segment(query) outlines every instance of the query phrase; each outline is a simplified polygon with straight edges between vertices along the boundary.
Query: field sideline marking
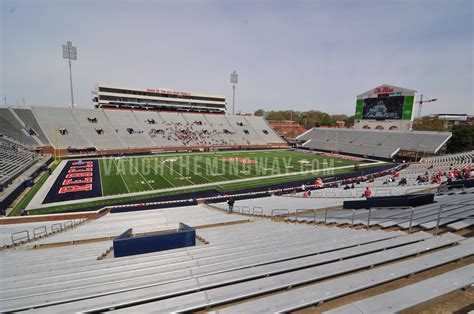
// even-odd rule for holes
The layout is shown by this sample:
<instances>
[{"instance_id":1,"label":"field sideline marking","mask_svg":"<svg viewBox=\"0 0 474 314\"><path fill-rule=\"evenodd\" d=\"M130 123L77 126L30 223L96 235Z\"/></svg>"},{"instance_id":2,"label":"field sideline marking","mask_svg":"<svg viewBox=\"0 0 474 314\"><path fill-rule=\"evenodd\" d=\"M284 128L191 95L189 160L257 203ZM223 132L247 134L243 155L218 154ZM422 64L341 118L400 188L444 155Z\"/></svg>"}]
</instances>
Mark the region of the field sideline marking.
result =
<instances>
[{"instance_id":1,"label":"field sideline marking","mask_svg":"<svg viewBox=\"0 0 474 314\"><path fill-rule=\"evenodd\" d=\"M113 160L116 166L117 172L119 172L123 182L129 194L130 193L131 193L129 189L127 184L126 183L122 174L118 169L118 165L116 160L114 158ZM115 193L114 195L116 195ZM118 195L120 195L119 193Z\"/></svg>"}]
</instances>

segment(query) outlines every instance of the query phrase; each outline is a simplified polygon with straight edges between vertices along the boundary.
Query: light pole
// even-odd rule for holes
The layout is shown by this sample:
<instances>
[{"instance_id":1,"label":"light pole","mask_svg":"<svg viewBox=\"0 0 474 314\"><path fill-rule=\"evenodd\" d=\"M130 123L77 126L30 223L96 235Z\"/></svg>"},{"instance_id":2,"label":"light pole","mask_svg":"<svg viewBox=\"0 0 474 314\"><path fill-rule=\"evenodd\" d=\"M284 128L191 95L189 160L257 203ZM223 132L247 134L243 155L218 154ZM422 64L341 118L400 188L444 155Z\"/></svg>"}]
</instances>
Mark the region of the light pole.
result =
<instances>
[{"instance_id":1,"label":"light pole","mask_svg":"<svg viewBox=\"0 0 474 314\"><path fill-rule=\"evenodd\" d=\"M7 106L7 98L8 97L4 96L4 105Z\"/></svg>"},{"instance_id":2,"label":"light pole","mask_svg":"<svg viewBox=\"0 0 474 314\"><path fill-rule=\"evenodd\" d=\"M236 85L238 82L238 75L235 70L230 74L230 81L233 85L233 101L232 110L232 114L235 115L235 89Z\"/></svg>"},{"instance_id":3,"label":"light pole","mask_svg":"<svg viewBox=\"0 0 474 314\"><path fill-rule=\"evenodd\" d=\"M68 41L66 45L63 44L62 47L63 53L63 57L64 59L68 59L69 67L70 80L71 100L71 105L74 109L75 105L74 103L73 88L72 77L71 60L77 60L77 47L73 46L71 41Z\"/></svg>"},{"instance_id":4,"label":"light pole","mask_svg":"<svg viewBox=\"0 0 474 314\"><path fill-rule=\"evenodd\" d=\"M422 106L425 102L426 103L437 101L437 99L436 98L425 100L423 100L423 94L420 95L420 100L418 101L417 102L419 106L418 109L418 118L421 118L422 112Z\"/></svg>"}]
</instances>

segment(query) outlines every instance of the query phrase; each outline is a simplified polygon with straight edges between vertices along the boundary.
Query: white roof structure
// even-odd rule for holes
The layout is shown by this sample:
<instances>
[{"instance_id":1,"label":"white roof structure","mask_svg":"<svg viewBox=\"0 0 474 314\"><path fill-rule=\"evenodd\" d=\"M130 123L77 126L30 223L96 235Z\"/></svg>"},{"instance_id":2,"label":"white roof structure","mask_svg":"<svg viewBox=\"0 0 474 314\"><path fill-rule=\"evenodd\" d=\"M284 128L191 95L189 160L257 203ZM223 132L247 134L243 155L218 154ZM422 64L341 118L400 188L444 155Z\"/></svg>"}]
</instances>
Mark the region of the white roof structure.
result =
<instances>
[{"instance_id":1,"label":"white roof structure","mask_svg":"<svg viewBox=\"0 0 474 314\"><path fill-rule=\"evenodd\" d=\"M418 91L410 89L395 86L387 84L383 84L379 86L369 90L357 96L357 99L360 99L376 97L380 94L391 94L404 96L413 95Z\"/></svg>"}]
</instances>

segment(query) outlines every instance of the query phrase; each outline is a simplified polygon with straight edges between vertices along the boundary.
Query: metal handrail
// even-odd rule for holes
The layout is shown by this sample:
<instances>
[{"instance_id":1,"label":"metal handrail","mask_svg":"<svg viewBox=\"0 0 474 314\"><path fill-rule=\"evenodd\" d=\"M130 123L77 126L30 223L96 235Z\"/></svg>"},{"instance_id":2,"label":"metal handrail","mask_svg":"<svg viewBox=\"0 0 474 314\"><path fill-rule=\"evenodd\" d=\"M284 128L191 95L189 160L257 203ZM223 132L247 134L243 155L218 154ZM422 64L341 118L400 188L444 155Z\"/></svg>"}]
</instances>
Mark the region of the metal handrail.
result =
<instances>
[{"instance_id":1,"label":"metal handrail","mask_svg":"<svg viewBox=\"0 0 474 314\"><path fill-rule=\"evenodd\" d=\"M409 217L372 217L372 209L382 209L386 208L399 209L411 209L411 212L409 220L410 222L409 229L408 233L411 233L413 220L414 216L414 208L410 206L406 206L398 207L388 206L390 207L380 207L370 208L368 212L367 221L367 230L371 229L370 228L370 220L375 218L378 220L404 220ZM330 209L326 208L324 215L324 223L327 224L327 219L330 218L345 220L350 218L335 216L329 216L328 213ZM350 219L351 221L351 228L353 228L355 219L355 213L356 213L354 209L352 209L352 214ZM313 219L314 223L316 223L316 216L318 212L314 212Z\"/></svg>"},{"instance_id":2,"label":"metal handrail","mask_svg":"<svg viewBox=\"0 0 474 314\"><path fill-rule=\"evenodd\" d=\"M52 224L51 227L51 231L52 233L56 232L56 230L62 231L63 229L62 224L60 223L54 223L56 224ZM54 228L58 226L59 226L59 228Z\"/></svg>"},{"instance_id":3,"label":"metal handrail","mask_svg":"<svg viewBox=\"0 0 474 314\"><path fill-rule=\"evenodd\" d=\"M445 207L454 206L451 204L440 204L440 207L438 213L436 224L435 231L434 235L437 235L439 230L440 220L444 218L465 219L474 219L474 215L462 216L446 216L442 217L442 209Z\"/></svg>"},{"instance_id":4,"label":"metal handrail","mask_svg":"<svg viewBox=\"0 0 474 314\"><path fill-rule=\"evenodd\" d=\"M71 220L69 221L65 221L64 224L64 229L71 228L72 228L73 225Z\"/></svg>"},{"instance_id":5,"label":"metal handrail","mask_svg":"<svg viewBox=\"0 0 474 314\"><path fill-rule=\"evenodd\" d=\"M278 211L282 212L283 211L287 213L288 216L290 214L288 209L273 209L271 212L271 217L272 219L275 215L273 214L276 212L280 212Z\"/></svg>"},{"instance_id":6,"label":"metal handrail","mask_svg":"<svg viewBox=\"0 0 474 314\"><path fill-rule=\"evenodd\" d=\"M298 221L298 212L305 212L310 211L314 212L316 210L314 209L296 209L294 215L295 213L295 223L299 222Z\"/></svg>"},{"instance_id":7,"label":"metal handrail","mask_svg":"<svg viewBox=\"0 0 474 314\"><path fill-rule=\"evenodd\" d=\"M253 215L257 214L257 210L259 214L260 212L260 215L263 215L263 207L253 207L252 209L252 213Z\"/></svg>"},{"instance_id":8,"label":"metal handrail","mask_svg":"<svg viewBox=\"0 0 474 314\"><path fill-rule=\"evenodd\" d=\"M250 207L248 206L242 206L241 209L241 213L244 214L244 208L249 215L251 212Z\"/></svg>"},{"instance_id":9,"label":"metal handrail","mask_svg":"<svg viewBox=\"0 0 474 314\"><path fill-rule=\"evenodd\" d=\"M42 226L40 227L34 228L33 231L33 235L34 239L36 239L38 235L44 234L47 235L47 230L46 226ZM38 230L43 230L39 232L37 233L36 231Z\"/></svg>"},{"instance_id":10,"label":"metal handrail","mask_svg":"<svg viewBox=\"0 0 474 314\"><path fill-rule=\"evenodd\" d=\"M374 195L375 196L379 196L380 193L379 192L384 192L388 191L388 195L381 195L384 196L390 196L392 195L392 191L389 189L376 189ZM381 193L383 194L385 193Z\"/></svg>"},{"instance_id":11,"label":"metal handrail","mask_svg":"<svg viewBox=\"0 0 474 314\"><path fill-rule=\"evenodd\" d=\"M29 232L28 230L25 230L21 231L15 232L11 234L12 245L15 245L15 241L26 239L28 239L28 241L30 241L30 237ZM18 234L22 234L20 233L26 233L26 236L15 239L14 240L14 235Z\"/></svg>"},{"instance_id":12,"label":"metal handrail","mask_svg":"<svg viewBox=\"0 0 474 314\"><path fill-rule=\"evenodd\" d=\"M410 208L411 210L411 212L409 222L408 234L410 234L412 229L413 220L414 214L414 208L410 206L411 207L404 207L406 208ZM372 209L373 208L369 208L369 211L367 221L367 230L371 229L370 228L370 222L371 218L373 219L374 217L371 217ZM385 217L375 217L375 218L379 219L383 219L385 218L388 220L400 220L408 218L406 217L391 217L393 218Z\"/></svg>"}]
</instances>

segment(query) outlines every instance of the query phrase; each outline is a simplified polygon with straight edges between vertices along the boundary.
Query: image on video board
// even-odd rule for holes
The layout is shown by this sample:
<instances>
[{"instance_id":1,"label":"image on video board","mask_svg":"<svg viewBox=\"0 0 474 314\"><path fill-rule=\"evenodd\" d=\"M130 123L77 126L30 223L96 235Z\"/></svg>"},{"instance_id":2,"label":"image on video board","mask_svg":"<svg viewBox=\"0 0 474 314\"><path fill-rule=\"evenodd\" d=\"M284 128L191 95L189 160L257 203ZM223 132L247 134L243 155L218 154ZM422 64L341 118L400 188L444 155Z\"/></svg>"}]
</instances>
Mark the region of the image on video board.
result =
<instances>
[{"instance_id":1,"label":"image on video board","mask_svg":"<svg viewBox=\"0 0 474 314\"><path fill-rule=\"evenodd\" d=\"M364 99L363 105L362 116L363 119L402 119L403 108L404 102L404 96L394 96L392 97L374 98L370 98Z\"/></svg>"}]
</instances>

